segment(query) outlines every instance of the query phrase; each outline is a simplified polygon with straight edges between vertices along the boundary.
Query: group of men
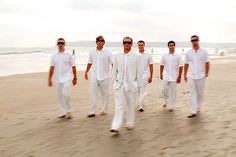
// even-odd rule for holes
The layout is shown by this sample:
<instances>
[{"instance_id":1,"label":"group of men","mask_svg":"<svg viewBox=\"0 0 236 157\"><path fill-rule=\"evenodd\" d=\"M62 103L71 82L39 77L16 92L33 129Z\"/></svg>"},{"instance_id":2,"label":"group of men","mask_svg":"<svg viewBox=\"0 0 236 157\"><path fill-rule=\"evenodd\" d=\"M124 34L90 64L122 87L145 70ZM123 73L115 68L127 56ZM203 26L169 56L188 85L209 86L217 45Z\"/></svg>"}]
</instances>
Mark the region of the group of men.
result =
<instances>
[{"instance_id":1,"label":"group of men","mask_svg":"<svg viewBox=\"0 0 236 157\"><path fill-rule=\"evenodd\" d=\"M123 40L123 51L114 55L104 47L105 43L105 40L103 36L98 36L96 39L96 48L90 52L87 66L84 77L87 81L90 77L90 95L91 109L88 115L88 118L95 117L96 115L97 97L99 89L102 97L102 108L101 115L105 115L108 113L109 93L110 72L112 68L112 85L114 90L115 108L115 112L110 131L118 133L122 125L124 105L127 105L126 127L128 131L134 129L135 119L136 98L139 96L138 110L143 113L144 109L144 99L147 94L147 84L151 83L153 78L153 59L151 54L145 51L145 42L141 40L137 43L139 51L138 53L132 51L133 41L132 37L125 37ZM189 83L190 111L188 118L195 117L200 110L200 106L202 102L205 80L209 72L209 59L206 50L200 48L199 42L199 38L196 34L191 37L192 47L185 55L185 59L184 64L181 55L175 52L175 41L169 41L167 45L169 50L169 52L162 55L160 62L160 78L162 80L162 91L165 101L163 107L171 112L174 111L176 102L176 85L181 82L182 72L184 68L184 80ZM74 59L70 53L66 52L65 47L65 41L62 37L57 40L58 52L51 57L48 84L51 88L52 84L52 77L55 72L54 80L55 79L54 83L57 91L61 113L58 118L72 118L70 100L71 80L73 85L77 85L76 67ZM90 75L87 73L91 70Z\"/></svg>"}]
</instances>

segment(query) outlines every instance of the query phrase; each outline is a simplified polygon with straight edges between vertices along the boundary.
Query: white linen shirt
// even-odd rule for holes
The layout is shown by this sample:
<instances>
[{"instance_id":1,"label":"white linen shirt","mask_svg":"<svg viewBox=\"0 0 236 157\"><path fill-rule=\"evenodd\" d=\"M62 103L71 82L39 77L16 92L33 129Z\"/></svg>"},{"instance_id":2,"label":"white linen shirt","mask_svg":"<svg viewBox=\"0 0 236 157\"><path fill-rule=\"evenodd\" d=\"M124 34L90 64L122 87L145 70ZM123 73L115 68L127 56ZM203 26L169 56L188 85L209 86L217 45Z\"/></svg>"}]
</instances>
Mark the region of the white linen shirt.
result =
<instances>
[{"instance_id":1,"label":"white linen shirt","mask_svg":"<svg viewBox=\"0 0 236 157\"><path fill-rule=\"evenodd\" d=\"M96 50L91 51L89 56L88 63L91 64L92 64L91 79L104 80L110 77L110 65L113 64L112 53L109 51L105 49L100 50L100 51L96 49Z\"/></svg>"},{"instance_id":2,"label":"white linen shirt","mask_svg":"<svg viewBox=\"0 0 236 157\"><path fill-rule=\"evenodd\" d=\"M189 77L193 79L201 79L205 77L205 63L210 61L209 60L209 59L207 51L204 49L200 48L196 53L194 49L190 49L190 50L186 52L185 57L185 64L189 64L188 72L187 73L187 77Z\"/></svg>"},{"instance_id":3,"label":"white linen shirt","mask_svg":"<svg viewBox=\"0 0 236 157\"><path fill-rule=\"evenodd\" d=\"M129 52L129 53L125 54L127 53L123 53L123 61L124 69L123 73L124 71L123 77L124 75L122 82L124 85L126 93L127 92L131 90L128 84L128 79L129 81L128 74L129 72L127 66L127 58L130 54L130 53L134 53L133 52Z\"/></svg>"},{"instance_id":4,"label":"white linen shirt","mask_svg":"<svg viewBox=\"0 0 236 157\"><path fill-rule=\"evenodd\" d=\"M149 78L150 74L149 65L153 64L153 59L151 54L145 51L142 53L139 52L139 55L141 55L143 63L143 69L144 67L143 71L144 70L143 74L143 78Z\"/></svg>"},{"instance_id":5,"label":"white linen shirt","mask_svg":"<svg viewBox=\"0 0 236 157\"><path fill-rule=\"evenodd\" d=\"M75 61L71 54L66 52L58 52L52 55L50 63L50 65L54 67L54 79L57 83L61 83L66 82L72 80L72 67L75 66Z\"/></svg>"},{"instance_id":6,"label":"white linen shirt","mask_svg":"<svg viewBox=\"0 0 236 157\"><path fill-rule=\"evenodd\" d=\"M163 76L163 80L168 81L175 82L177 79L179 73L178 69L183 66L183 62L182 57L178 54L174 53L174 54L167 53L163 55L160 61L160 65L163 65L164 67Z\"/></svg>"}]
</instances>

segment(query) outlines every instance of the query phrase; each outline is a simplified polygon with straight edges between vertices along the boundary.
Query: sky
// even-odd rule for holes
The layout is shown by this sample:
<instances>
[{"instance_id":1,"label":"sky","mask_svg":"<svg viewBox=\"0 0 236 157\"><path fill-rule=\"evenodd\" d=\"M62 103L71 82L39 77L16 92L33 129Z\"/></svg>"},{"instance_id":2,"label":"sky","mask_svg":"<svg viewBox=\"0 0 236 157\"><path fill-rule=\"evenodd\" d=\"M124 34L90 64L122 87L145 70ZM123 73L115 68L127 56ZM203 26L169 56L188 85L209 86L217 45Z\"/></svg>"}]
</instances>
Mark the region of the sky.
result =
<instances>
[{"instance_id":1,"label":"sky","mask_svg":"<svg viewBox=\"0 0 236 157\"><path fill-rule=\"evenodd\" d=\"M199 35L202 42L236 42L236 0L147 0L143 1L139 0L121 0L117 1L113 0L0 0L0 47L45 47L54 46L57 38L62 37L69 41L94 40L99 35L103 35L107 41L122 41L123 37L130 36L136 41L140 40L151 41L161 41L165 42L170 40L181 41L189 41L190 36L194 34Z\"/></svg>"}]
</instances>

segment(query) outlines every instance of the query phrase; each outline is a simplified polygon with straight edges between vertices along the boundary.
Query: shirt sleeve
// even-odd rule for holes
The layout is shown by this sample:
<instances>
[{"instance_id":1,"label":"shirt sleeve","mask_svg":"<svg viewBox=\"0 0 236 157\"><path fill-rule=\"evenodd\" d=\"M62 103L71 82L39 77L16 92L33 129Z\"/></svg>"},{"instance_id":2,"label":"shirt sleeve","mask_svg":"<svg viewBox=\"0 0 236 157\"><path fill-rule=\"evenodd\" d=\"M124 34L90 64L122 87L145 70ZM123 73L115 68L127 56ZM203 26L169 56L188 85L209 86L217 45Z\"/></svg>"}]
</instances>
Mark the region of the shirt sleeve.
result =
<instances>
[{"instance_id":1,"label":"shirt sleeve","mask_svg":"<svg viewBox=\"0 0 236 157\"><path fill-rule=\"evenodd\" d=\"M70 60L72 68L74 66L76 66L75 60L71 54L70 56Z\"/></svg>"},{"instance_id":2,"label":"shirt sleeve","mask_svg":"<svg viewBox=\"0 0 236 157\"><path fill-rule=\"evenodd\" d=\"M160 61L160 65L163 65L164 67L164 56L163 54Z\"/></svg>"},{"instance_id":3,"label":"shirt sleeve","mask_svg":"<svg viewBox=\"0 0 236 157\"><path fill-rule=\"evenodd\" d=\"M88 60L88 63L91 64L93 63L92 56L92 52L90 52Z\"/></svg>"},{"instance_id":4,"label":"shirt sleeve","mask_svg":"<svg viewBox=\"0 0 236 157\"><path fill-rule=\"evenodd\" d=\"M184 62L185 64L189 64L189 60L188 53L186 53L185 56Z\"/></svg>"},{"instance_id":5,"label":"shirt sleeve","mask_svg":"<svg viewBox=\"0 0 236 157\"><path fill-rule=\"evenodd\" d=\"M111 52L109 52L109 63L112 64L114 63L113 56Z\"/></svg>"},{"instance_id":6,"label":"shirt sleeve","mask_svg":"<svg viewBox=\"0 0 236 157\"><path fill-rule=\"evenodd\" d=\"M179 67L182 67L183 65L183 60L181 55L179 55Z\"/></svg>"},{"instance_id":7,"label":"shirt sleeve","mask_svg":"<svg viewBox=\"0 0 236 157\"><path fill-rule=\"evenodd\" d=\"M205 56L205 61L206 63L210 61L209 56L207 50Z\"/></svg>"},{"instance_id":8,"label":"shirt sleeve","mask_svg":"<svg viewBox=\"0 0 236 157\"><path fill-rule=\"evenodd\" d=\"M148 59L149 65L152 64L153 64L153 58L151 54L150 53L149 61Z\"/></svg>"},{"instance_id":9,"label":"shirt sleeve","mask_svg":"<svg viewBox=\"0 0 236 157\"><path fill-rule=\"evenodd\" d=\"M53 55L50 60L50 66L55 66L54 55Z\"/></svg>"}]
</instances>

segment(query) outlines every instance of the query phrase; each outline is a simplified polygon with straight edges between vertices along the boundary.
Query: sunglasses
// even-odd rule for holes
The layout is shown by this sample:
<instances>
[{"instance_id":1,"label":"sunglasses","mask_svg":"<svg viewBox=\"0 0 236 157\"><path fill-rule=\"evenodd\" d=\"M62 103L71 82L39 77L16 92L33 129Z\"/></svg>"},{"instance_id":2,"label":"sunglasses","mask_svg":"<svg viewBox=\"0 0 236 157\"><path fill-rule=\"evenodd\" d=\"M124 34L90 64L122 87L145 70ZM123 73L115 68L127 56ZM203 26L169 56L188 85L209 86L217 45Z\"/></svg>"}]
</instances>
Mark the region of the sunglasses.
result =
<instances>
[{"instance_id":1,"label":"sunglasses","mask_svg":"<svg viewBox=\"0 0 236 157\"><path fill-rule=\"evenodd\" d=\"M124 46L126 44L127 44L131 45L132 43L133 42L123 41Z\"/></svg>"},{"instance_id":2,"label":"sunglasses","mask_svg":"<svg viewBox=\"0 0 236 157\"><path fill-rule=\"evenodd\" d=\"M64 45L66 43L64 42L58 42L57 45L61 45L60 44Z\"/></svg>"},{"instance_id":3,"label":"sunglasses","mask_svg":"<svg viewBox=\"0 0 236 157\"><path fill-rule=\"evenodd\" d=\"M97 42L105 42L105 40L97 40Z\"/></svg>"},{"instance_id":4,"label":"sunglasses","mask_svg":"<svg viewBox=\"0 0 236 157\"><path fill-rule=\"evenodd\" d=\"M197 39L193 39L195 40L191 40L191 42L196 42L200 40Z\"/></svg>"}]
</instances>

